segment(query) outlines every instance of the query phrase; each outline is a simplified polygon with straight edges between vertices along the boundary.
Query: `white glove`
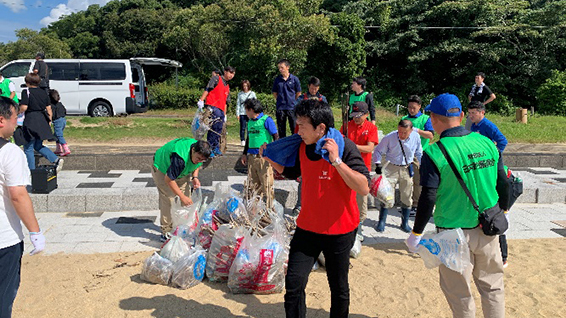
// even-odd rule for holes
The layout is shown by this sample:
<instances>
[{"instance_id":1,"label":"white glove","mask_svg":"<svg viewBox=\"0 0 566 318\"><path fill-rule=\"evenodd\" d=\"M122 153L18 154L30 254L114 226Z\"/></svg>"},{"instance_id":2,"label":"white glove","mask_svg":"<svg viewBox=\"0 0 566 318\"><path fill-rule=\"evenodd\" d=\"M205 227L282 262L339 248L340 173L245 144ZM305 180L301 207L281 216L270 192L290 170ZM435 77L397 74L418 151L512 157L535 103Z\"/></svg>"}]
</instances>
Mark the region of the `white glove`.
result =
<instances>
[{"instance_id":1,"label":"white glove","mask_svg":"<svg viewBox=\"0 0 566 318\"><path fill-rule=\"evenodd\" d=\"M197 105L199 109L203 109L204 107L204 101L200 100L197 102Z\"/></svg>"},{"instance_id":2,"label":"white glove","mask_svg":"<svg viewBox=\"0 0 566 318\"><path fill-rule=\"evenodd\" d=\"M405 243L411 253L416 253L420 241L422 237L422 234L415 234L413 231L405 241Z\"/></svg>"},{"instance_id":3,"label":"white glove","mask_svg":"<svg viewBox=\"0 0 566 318\"><path fill-rule=\"evenodd\" d=\"M34 255L39 253L44 250L45 246L45 237L44 235L41 231L34 234L30 233L30 238L32 245L33 243L34 248L30 253L30 255Z\"/></svg>"}]
</instances>

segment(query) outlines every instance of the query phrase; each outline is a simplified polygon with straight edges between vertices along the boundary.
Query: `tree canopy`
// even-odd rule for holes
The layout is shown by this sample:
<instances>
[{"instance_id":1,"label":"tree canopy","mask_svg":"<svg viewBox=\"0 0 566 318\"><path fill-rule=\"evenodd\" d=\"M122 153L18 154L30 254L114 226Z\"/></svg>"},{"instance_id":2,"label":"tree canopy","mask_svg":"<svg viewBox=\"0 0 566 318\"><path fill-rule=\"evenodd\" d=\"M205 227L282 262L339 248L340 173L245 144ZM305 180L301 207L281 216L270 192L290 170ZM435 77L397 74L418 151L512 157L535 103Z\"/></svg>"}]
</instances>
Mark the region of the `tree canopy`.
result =
<instances>
[{"instance_id":1,"label":"tree canopy","mask_svg":"<svg viewBox=\"0 0 566 318\"><path fill-rule=\"evenodd\" d=\"M191 85L204 85L212 70L231 65L237 68L235 83L245 79L250 80L257 91L269 93L273 77L277 75L276 62L283 57L291 61L291 72L299 76L304 84L309 76L318 76L322 81L321 93L334 97L347 90L352 77L362 75L368 79L368 90L373 91L379 104L387 105L394 101L403 102L410 93L428 96L445 92L457 93L465 102L476 72L487 73L486 82L498 97L491 105L491 110L506 112L512 106L537 106L537 91L556 71L564 71L566 67L566 0L392 0L388 1L370 0L275 0L114 0L103 6L91 5L88 9L64 17L38 32L27 29L17 31L18 41L0 44L0 61L5 62L18 58L30 58L38 51L44 51L48 58L128 58L136 56L154 56L179 60L185 65L181 73ZM152 74L153 80L165 80L169 74Z\"/></svg>"}]
</instances>

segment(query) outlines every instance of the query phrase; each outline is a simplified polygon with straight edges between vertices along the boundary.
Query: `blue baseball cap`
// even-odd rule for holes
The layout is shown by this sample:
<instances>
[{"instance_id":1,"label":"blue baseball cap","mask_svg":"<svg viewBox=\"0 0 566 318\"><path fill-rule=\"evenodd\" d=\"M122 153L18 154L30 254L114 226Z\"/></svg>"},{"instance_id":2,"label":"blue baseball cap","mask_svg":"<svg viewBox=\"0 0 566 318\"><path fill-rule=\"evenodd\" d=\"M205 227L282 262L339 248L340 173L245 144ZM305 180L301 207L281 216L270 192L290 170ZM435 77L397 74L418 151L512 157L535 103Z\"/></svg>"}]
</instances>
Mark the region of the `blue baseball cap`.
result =
<instances>
[{"instance_id":1,"label":"blue baseball cap","mask_svg":"<svg viewBox=\"0 0 566 318\"><path fill-rule=\"evenodd\" d=\"M462 107L460 101L457 96L448 93L444 93L434 98L428 106L426 106L425 111L429 111L436 114L447 117L453 117L460 116L462 111ZM449 112L450 109L458 109L458 112Z\"/></svg>"}]
</instances>

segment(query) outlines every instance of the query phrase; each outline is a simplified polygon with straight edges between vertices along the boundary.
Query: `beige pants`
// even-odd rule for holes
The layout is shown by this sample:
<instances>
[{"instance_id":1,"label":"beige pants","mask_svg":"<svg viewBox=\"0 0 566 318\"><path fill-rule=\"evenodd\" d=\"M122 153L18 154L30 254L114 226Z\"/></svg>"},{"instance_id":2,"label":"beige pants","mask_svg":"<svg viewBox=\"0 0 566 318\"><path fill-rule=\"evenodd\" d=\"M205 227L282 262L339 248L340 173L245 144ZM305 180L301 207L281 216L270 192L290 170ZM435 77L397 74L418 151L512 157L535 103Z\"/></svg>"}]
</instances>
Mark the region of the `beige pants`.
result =
<instances>
[{"instance_id":1,"label":"beige pants","mask_svg":"<svg viewBox=\"0 0 566 318\"><path fill-rule=\"evenodd\" d=\"M367 211L368 207L367 198L369 196L362 196L358 194L356 194L357 205L360 213L360 223L361 223L366 219L367 215Z\"/></svg>"},{"instance_id":2,"label":"beige pants","mask_svg":"<svg viewBox=\"0 0 566 318\"><path fill-rule=\"evenodd\" d=\"M419 200L422 188L420 185L420 166L416 157L413 163L414 174L413 179L413 184L412 207L417 207L418 205L418 200Z\"/></svg>"},{"instance_id":3,"label":"beige pants","mask_svg":"<svg viewBox=\"0 0 566 318\"><path fill-rule=\"evenodd\" d=\"M254 192L265 197L266 206L269 208L273 207L274 193L274 180L273 169L269 163L258 155L253 155L247 154L248 178L248 189L249 191L248 196Z\"/></svg>"},{"instance_id":4,"label":"beige pants","mask_svg":"<svg viewBox=\"0 0 566 318\"><path fill-rule=\"evenodd\" d=\"M171 209L172 201L176 196L171 189L165 182L165 175L153 166L152 169L152 176L157 187L159 195L160 222L161 226L161 230L163 234L167 233L172 231L172 226ZM186 176L175 180L180 189L185 195L190 196L191 192L191 187L186 185L190 182L191 176L190 174Z\"/></svg>"},{"instance_id":5,"label":"beige pants","mask_svg":"<svg viewBox=\"0 0 566 318\"><path fill-rule=\"evenodd\" d=\"M481 297L483 316L486 318L501 318L505 317L504 283L503 278L503 267L499 243L498 236L486 236L478 226L477 228L469 230L464 230L464 234L468 242L470 250L470 258L472 265L465 271L464 275L449 269L443 265L439 266L440 280L440 286L447 300L455 318L476 318L476 308L471 290L470 282L472 275Z\"/></svg>"},{"instance_id":6,"label":"beige pants","mask_svg":"<svg viewBox=\"0 0 566 318\"><path fill-rule=\"evenodd\" d=\"M391 184L394 189L398 183L399 186L401 205L404 208L412 208L413 178L409 176L408 168L405 166L397 166L390 163L386 167L384 173L388 180Z\"/></svg>"}]
</instances>

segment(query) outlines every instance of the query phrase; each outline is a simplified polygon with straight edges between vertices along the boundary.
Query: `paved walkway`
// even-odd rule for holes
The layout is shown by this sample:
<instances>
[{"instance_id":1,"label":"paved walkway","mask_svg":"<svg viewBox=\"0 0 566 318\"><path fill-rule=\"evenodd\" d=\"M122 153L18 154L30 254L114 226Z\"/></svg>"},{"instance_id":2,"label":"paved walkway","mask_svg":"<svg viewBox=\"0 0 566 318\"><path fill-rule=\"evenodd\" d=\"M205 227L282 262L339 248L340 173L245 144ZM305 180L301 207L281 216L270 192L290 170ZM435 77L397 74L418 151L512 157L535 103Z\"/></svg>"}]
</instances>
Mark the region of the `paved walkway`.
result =
<instances>
[{"instance_id":1,"label":"paved walkway","mask_svg":"<svg viewBox=\"0 0 566 318\"><path fill-rule=\"evenodd\" d=\"M47 241L45 254L64 253L102 253L144 251L157 250L161 244L158 240L159 236L159 211L145 211L82 213L38 213L39 224L45 233ZM566 236L566 204L553 204L516 204L511 211L510 219L511 225L508 234L508 239L557 238ZM369 209L368 218L363 224L364 245L388 242L401 242L409 235L399 230L400 218L399 214L394 212L389 215L385 232L379 233L375 231L378 213L376 209ZM25 242L25 251L29 252L32 248L27 236ZM430 223L426 230L434 230L434 225ZM148 223L135 223L145 219Z\"/></svg>"}]
</instances>

